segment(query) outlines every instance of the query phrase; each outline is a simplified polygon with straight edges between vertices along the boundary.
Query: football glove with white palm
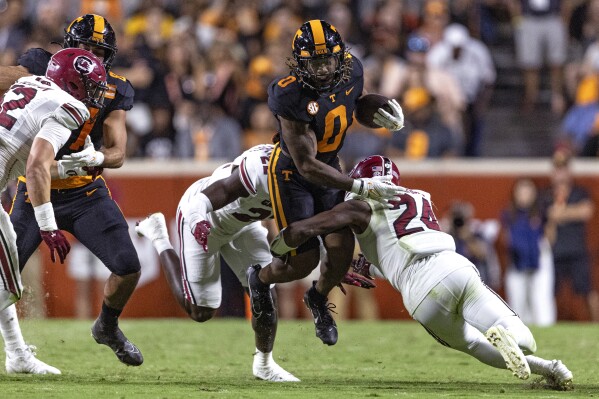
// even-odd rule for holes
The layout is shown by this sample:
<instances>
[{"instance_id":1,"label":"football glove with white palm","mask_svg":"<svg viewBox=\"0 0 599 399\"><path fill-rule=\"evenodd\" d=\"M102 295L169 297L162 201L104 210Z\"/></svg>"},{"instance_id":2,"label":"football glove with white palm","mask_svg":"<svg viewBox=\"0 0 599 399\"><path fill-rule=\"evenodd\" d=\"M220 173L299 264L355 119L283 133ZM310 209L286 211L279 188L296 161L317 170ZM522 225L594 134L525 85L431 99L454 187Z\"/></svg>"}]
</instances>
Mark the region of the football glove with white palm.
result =
<instances>
[{"instance_id":1,"label":"football glove with white palm","mask_svg":"<svg viewBox=\"0 0 599 399\"><path fill-rule=\"evenodd\" d=\"M70 161L77 161L81 162L82 166L89 166L93 167L102 165L104 161L104 155L102 152L96 151L90 137L88 135L85 141L84 148L82 151L68 155L63 156L61 160Z\"/></svg>"},{"instance_id":2,"label":"football glove with white palm","mask_svg":"<svg viewBox=\"0 0 599 399\"><path fill-rule=\"evenodd\" d=\"M391 131L397 131L403 128L404 124L404 117L402 109L398 102L394 99L387 101L392 111L392 114L384 110L382 107L378 109L373 118L374 123Z\"/></svg>"},{"instance_id":3,"label":"football glove with white palm","mask_svg":"<svg viewBox=\"0 0 599 399\"><path fill-rule=\"evenodd\" d=\"M392 208L388 201L393 199L404 192L405 188L391 184L392 176L390 175L386 175L384 176L377 176L370 178L363 178L355 179L352 186L351 192L357 194L359 197L372 199L382 203Z\"/></svg>"}]
</instances>

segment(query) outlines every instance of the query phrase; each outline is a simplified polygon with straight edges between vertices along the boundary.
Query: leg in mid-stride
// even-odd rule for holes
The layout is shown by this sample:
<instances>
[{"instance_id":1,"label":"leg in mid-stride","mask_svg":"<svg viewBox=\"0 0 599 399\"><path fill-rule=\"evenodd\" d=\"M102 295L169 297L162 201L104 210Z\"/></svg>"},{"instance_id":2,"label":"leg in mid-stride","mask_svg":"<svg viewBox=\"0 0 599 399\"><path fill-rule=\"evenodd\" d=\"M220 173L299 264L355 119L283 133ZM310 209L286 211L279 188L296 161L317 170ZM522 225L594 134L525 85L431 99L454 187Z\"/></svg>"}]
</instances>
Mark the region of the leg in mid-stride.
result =
<instances>
[{"instance_id":1,"label":"leg in mid-stride","mask_svg":"<svg viewBox=\"0 0 599 399\"><path fill-rule=\"evenodd\" d=\"M0 288L5 295L0 292L0 297L9 299L4 301L0 298L0 332L4 341L6 356L5 366L7 373L12 374L16 373L37 374L61 374L60 370L36 358L35 346L26 344L19 323L15 304L13 302L20 297L22 290L17 245L17 237L8 215L0 208L0 255L3 267L0 267Z\"/></svg>"},{"instance_id":2,"label":"leg in mid-stride","mask_svg":"<svg viewBox=\"0 0 599 399\"><path fill-rule=\"evenodd\" d=\"M136 229L138 235L148 238L158 252L163 270L172 293L180 306L193 321L202 322L210 320L215 314L220 305L221 293L219 258L221 253L235 273L248 293L246 267L239 267L240 262L256 261L257 265L264 263L265 259L252 259L251 253L263 254L262 248L269 255L265 231L250 229L244 238L236 239L234 248L223 243L214 254L210 248L208 254L196 241L182 215L178 211L178 229L180 240L180 258L170 243L165 219L163 213L154 213L138 223ZM269 290L269 296L272 302L263 306L263 312L256 317L253 311L252 322L256 344L252 368L254 376L263 380L275 382L296 382L300 380L279 366L273 359L272 352L276 335L277 322L276 303L273 298L274 290ZM258 233L259 240L254 239ZM272 310L265 307L271 306Z\"/></svg>"},{"instance_id":3,"label":"leg in mid-stride","mask_svg":"<svg viewBox=\"0 0 599 399\"><path fill-rule=\"evenodd\" d=\"M550 388L561 390L572 388L573 375L560 360L547 360L532 355L537 349L535 339L530 331L519 318L505 303L499 296L483 284L473 267L464 267L452 272L430 291L413 313L413 318L421 323L426 330L439 342L446 346L466 353L492 367L508 369L520 379L527 379L533 374L543 376Z\"/></svg>"}]
</instances>

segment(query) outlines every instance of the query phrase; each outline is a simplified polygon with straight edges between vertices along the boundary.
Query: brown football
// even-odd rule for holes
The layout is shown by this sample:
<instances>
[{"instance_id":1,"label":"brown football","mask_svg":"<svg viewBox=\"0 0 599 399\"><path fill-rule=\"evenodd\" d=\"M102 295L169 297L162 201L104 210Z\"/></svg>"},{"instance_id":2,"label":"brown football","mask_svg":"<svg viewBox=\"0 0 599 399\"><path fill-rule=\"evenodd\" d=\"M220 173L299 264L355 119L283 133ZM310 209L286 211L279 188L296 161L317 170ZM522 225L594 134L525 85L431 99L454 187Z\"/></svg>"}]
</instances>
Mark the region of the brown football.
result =
<instances>
[{"instance_id":1,"label":"brown football","mask_svg":"<svg viewBox=\"0 0 599 399\"><path fill-rule=\"evenodd\" d=\"M358 122L363 125L370 128L380 128L380 126L374 123L373 119L374 115L379 108L383 107L387 112L392 113L392 109L388 104L389 99L386 97L379 94L367 94L358 98L356 105L355 114L354 114Z\"/></svg>"}]
</instances>

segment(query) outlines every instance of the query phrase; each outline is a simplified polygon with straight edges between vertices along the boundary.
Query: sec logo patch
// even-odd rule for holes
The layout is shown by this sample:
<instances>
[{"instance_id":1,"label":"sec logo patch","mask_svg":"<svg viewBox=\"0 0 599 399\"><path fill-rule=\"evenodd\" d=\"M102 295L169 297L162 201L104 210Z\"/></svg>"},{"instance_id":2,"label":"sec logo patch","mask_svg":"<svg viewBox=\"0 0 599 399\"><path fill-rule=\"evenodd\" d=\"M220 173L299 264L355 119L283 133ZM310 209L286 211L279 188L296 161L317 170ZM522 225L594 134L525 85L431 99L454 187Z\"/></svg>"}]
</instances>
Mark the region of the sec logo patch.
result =
<instances>
[{"instance_id":1,"label":"sec logo patch","mask_svg":"<svg viewBox=\"0 0 599 399\"><path fill-rule=\"evenodd\" d=\"M310 101L307 106L307 112L311 115L315 115L317 114L319 110L319 106L317 102L315 101Z\"/></svg>"}]
</instances>

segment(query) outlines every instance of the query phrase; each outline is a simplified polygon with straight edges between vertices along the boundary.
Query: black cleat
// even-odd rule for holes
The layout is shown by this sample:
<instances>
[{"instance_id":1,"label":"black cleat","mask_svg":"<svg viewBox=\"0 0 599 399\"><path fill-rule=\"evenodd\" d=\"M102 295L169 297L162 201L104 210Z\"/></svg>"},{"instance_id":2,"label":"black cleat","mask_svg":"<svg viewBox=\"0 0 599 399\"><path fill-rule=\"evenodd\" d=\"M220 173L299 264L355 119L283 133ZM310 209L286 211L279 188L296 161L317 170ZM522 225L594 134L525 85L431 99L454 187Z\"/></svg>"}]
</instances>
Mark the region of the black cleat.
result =
<instances>
[{"instance_id":1,"label":"black cleat","mask_svg":"<svg viewBox=\"0 0 599 399\"><path fill-rule=\"evenodd\" d=\"M98 317L91 328L91 335L99 345L100 344L106 345L112 349L119 360L123 363L130 366L140 366L143 362L143 356L137 347L127 339L118 326L110 327L101 322Z\"/></svg>"},{"instance_id":2,"label":"black cleat","mask_svg":"<svg viewBox=\"0 0 599 399\"><path fill-rule=\"evenodd\" d=\"M313 281L312 287L305 292L304 297L304 302L313 315L315 325L316 335L324 343L328 345L335 345L338 339L338 333L336 324L332 316L330 311L335 305L327 303L328 298L317 292L315 285L316 281Z\"/></svg>"},{"instance_id":3,"label":"black cleat","mask_svg":"<svg viewBox=\"0 0 599 399\"><path fill-rule=\"evenodd\" d=\"M271 293L270 286L260 281L258 276L261 269L261 265L255 265L248 268L246 272L246 276L248 281L248 288L252 313L254 319L269 322L272 324L276 323L276 311Z\"/></svg>"}]
</instances>

